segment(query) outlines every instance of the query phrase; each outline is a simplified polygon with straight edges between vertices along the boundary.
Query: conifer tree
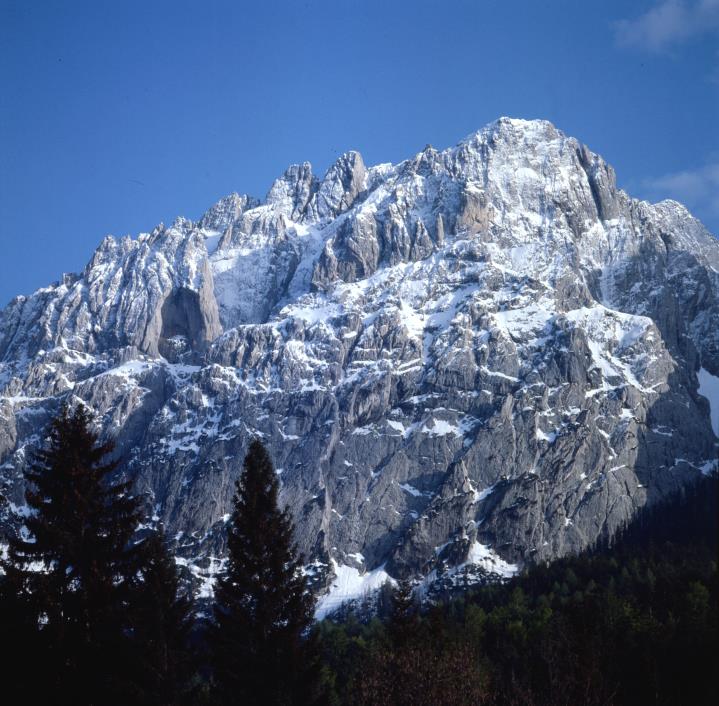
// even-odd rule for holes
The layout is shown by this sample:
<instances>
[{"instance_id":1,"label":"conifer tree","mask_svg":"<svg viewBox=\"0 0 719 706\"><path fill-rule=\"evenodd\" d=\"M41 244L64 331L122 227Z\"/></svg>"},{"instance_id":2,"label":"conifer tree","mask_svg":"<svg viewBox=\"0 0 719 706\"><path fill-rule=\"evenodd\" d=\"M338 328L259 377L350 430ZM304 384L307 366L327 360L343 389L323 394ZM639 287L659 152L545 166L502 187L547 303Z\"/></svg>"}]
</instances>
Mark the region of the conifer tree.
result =
<instances>
[{"instance_id":1,"label":"conifer tree","mask_svg":"<svg viewBox=\"0 0 719 706\"><path fill-rule=\"evenodd\" d=\"M67 407L51 425L49 447L36 453L32 467L27 474L26 500L29 510L22 531L10 540L7 560L3 564L7 586L11 586L23 614L22 625L33 633L23 638L37 648L26 658L33 663L36 678L24 687L34 700L44 699L47 703L108 704L122 702L123 667L126 663L127 633L126 616L133 575L136 571L135 556L130 541L138 522L137 503L130 495L128 483L114 482L111 477L118 463L106 459L113 449L112 442L101 443L90 427L91 418L83 406L78 406L73 413Z\"/></svg>"},{"instance_id":2,"label":"conifer tree","mask_svg":"<svg viewBox=\"0 0 719 706\"><path fill-rule=\"evenodd\" d=\"M389 632L394 646L398 648L407 646L417 631L418 618L412 583L409 579L403 579L398 582L391 595L391 612L389 624Z\"/></svg>"},{"instance_id":3,"label":"conifer tree","mask_svg":"<svg viewBox=\"0 0 719 706\"><path fill-rule=\"evenodd\" d=\"M312 621L313 605L292 539L293 531L289 511L278 509L279 485L268 453L259 441L253 440L245 459L243 475L238 482L234 510L229 527L227 572L218 583L215 612L216 625L212 634L215 694L221 703L249 706L278 706L314 703L319 698L317 684L318 671L310 656L310 647L304 635Z\"/></svg>"},{"instance_id":4,"label":"conifer tree","mask_svg":"<svg viewBox=\"0 0 719 706\"><path fill-rule=\"evenodd\" d=\"M176 706L189 700L191 684L195 671L189 643L192 626L192 602L190 597L181 590L175 562L167 552L164 531L159 529L150 534L139 546L139 571L136 577L137 583L132 599L131 614L133 645L133 703L157 706Z\"/></svg>"},{"instance_id":5,"label":"conifer tree","mask_svg":"<svg viewBox=\"0 0 719 706\"><path fill-rule=\"evenodd\" d=\"M29 694L37 693L32 681L37 672L38 666L36 656L41 653L40 636L37 626L37 620L33 621L24 596L20 589L21 585L16 575L7 573L7 563L2 561L2 571L0 571L0 624L5 644L4 654L0 659L0 683L2 687L3 699L9 703L25 703ZM0 511L3 516L9 516L9 505L0 494Z\"/></svg>"}]
</instances>

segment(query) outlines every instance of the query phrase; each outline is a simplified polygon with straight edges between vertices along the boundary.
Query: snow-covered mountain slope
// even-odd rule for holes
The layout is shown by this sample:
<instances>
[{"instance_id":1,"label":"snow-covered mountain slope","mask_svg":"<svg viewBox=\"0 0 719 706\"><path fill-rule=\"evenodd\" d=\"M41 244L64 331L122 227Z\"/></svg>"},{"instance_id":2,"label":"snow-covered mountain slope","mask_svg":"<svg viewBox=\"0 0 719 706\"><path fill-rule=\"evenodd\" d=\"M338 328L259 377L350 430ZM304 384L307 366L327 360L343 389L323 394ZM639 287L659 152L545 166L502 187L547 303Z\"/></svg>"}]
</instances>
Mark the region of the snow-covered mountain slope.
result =
<instances>
[{"instance_id":1,"label":"snow-covered mountain slope","mask_svg":"<svg viewBox=\"0 0 719 706\"><path fill-rule=\"evenodd\" d=\"M0 315L0 471L11 505L5 525L23 511L22 471L49 418L66 398L83 400L96 410L104 432L116 438L128 473L175 541L178 554L207 591L223 552L223 531L247 442L257 434L268 444L282 481L282 498L292 509L309 572L344 596L387 575L463 581L488 571L507 575L523 564L579 550L627 520L637 508L716 468L719 373L719 242L677 202L638 202L616 187L613 170L602 159L546 122L502 118L444 152L428 147L403 163L366 167L356 151L344 155L318 180L307 163L290 167L273 185L264 201L234 194L219 201L196 223L182 219L133 240L106 237L82 273L10 303Z\"/></svg>"}]
</instances>

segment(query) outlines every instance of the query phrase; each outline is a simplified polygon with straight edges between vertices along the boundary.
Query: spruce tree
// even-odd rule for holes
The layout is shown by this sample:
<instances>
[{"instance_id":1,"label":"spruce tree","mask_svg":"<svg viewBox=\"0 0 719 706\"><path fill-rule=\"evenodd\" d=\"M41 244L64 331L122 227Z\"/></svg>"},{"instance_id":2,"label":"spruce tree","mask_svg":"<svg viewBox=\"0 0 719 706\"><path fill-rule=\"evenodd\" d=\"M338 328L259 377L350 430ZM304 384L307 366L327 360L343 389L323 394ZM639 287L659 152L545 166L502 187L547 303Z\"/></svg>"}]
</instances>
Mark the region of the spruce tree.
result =
<instances>
[{"instance_id":1,"label":"spruce tree","mask_svg":"<svg viewBox=\"0 0 719 706\"><path fill-rule=\"evenodd\" d=\"M418 622L417 607L415 600L412 582L408 579L403 579L398 582L391 595L391 613L389 623L389 633L394 647L399 648L408 645L416 634Z\"/></svg>"},{"instance_id":2,"label":"spruce tree","mask_svg":"<svg viewBox=\"0 0 719 706\"><path fill-rule=\"evenodd\" d=\"M131 671L134 692L132 703L159 706L175 706L190 699L191 682L195 674L189 643L192 626L192 602L190 596L181 589L176 564L167 552L164 532L160 528L146 537L139 547L139 567L130 612L133 642L133 665Z\"/></svg>"},{"instance_id":3,"label":"spruce tree","mask_svg":"<svg viewBox=\"0 0 719 706\"><path fill-rule=\"evenodd\" d=\"M136 501L130 495L128 484L111 480L118 463L106 459L113 449L112 442L101 443L91 428L91 417L82 405L71 412L67 408L51 423L49 446L35 454L33 464L26 477L26 500L29 510L22 531L10 539L7 560L3 563L6 587L11 587L22 617L21 624L28 632L21 641L35 646L33 653L24 657L33 664L35 678L24 686L26 696L51 703L108 704L122 702L128 642L126 618L136 561L130 541L139 521Z\"/></svg>"},{"instance_id":4,"label":"spruce tree","mask_svg":"<svg viewBox=\"0 0 719 706\"><path fill-rule=\"evenodd\" d=\"M15 575L8 575L6 564L3 560L0 575L0 624L4 640L4 653L0 661L0 683L2 687L3 700L11 704L28 702L28 695L40 694L34 681L39 666L37 657L41 654L40 634L38 630L37 620L33 621L31 613L27 605L27 600L20 590L21 584ZM9 508L0 496L0 507L6 517Z\"/></svg>"},{"instance_id":5,"label":"spruce tree","mask_svg":"<svg viewBox=\"0 0 719 706\"><path fill-rule=\"evenodd\" d=\"M289 512L278 508L279 485L268 453L259 441L253 440L244 462L244 472L237 484L234 510L229 527L227 572L217 584L215 612L216 623L212 636L215 695L221 703L249 706L278 706L314 703L318 699L317 668L310 655L310 645L304 636L312 621L313 605L293 542L293 530Z\"/></svg>"}]
</instances>

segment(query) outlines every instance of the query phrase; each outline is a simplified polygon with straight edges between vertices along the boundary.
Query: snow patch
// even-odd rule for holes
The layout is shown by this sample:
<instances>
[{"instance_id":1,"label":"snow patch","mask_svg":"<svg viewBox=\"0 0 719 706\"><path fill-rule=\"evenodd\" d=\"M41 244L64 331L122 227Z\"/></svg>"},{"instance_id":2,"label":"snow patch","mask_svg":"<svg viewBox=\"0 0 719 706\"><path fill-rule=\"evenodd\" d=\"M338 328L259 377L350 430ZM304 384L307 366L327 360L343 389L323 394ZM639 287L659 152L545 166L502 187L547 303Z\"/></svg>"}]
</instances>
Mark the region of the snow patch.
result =
<instances>
[{"instance_id":1,"label":"snow patch","mask_svg":"<svg viewBox=\"0 0 719 706\"><path fill-rule=\"evenodd\" d=\"M709 401L710 407L710 415L712 428L716 436L719 436L719 378L711 374L702 367L697 374L699 385L699 394L703 396Z\"/></svg>"},{"instance_id":2,"label":"snow patch","mask_svg":"<svg viewBox=\"0 0 719 706\"><path fill-rule=\"evenodd\" d=\"M371 572L361 573L358 569L345 565L338 564L335 560L331 559L335 577L327 593L319 599L315 613L315 620L322 620L342 606L345 602L361 598L377 590L388 581L394 585L395 581L384 569L384 564Z\"/></svg>"},{"instance_id":3,"label":"snow patch","mask_svg":"<svg viewBox=\"0 0 719 706\"><path fill-rule=\"evenodd\" d=\"M488 546L475 541L470 547L467 557L466 563L475 565L506 578L510 578L518 573L519 569L518 565L509 563L504 560Z\"/></svg>"},{"instance_id":4,"label":"snow patch","mask_svg":"<svg viewBox=\"0 0 719 706\"><path fill-rule=\"evenodd\" d=\"M451 424L445 420L435 419L432 427L427 427L426 423L420 431L432 437L442 437L452 433L455 436L462 436L462 431L456 426Z\"/></svg>"},{"instance_id":5,"label":"snow patch","mask_svg":"<svg viewBox=\"0 0 719 706\"><path fill-rule=\"evenodd\" d=\"M415 487L407 483L399 483L399 488L406 492L414 497L432 497L432 493L424 492L419 490Z\"/></svg>"},{"instance_id":6,"label":"snow patch","mask_svg":"<svg viewBox=\"0 0 719 706\"><path fill-rule=\"evenodd\" d=\"M480 491L474 490L474 496L473 503L477 503L482 501L494 492L498 484L496 483Z\"/></svg>"}]
</instances>

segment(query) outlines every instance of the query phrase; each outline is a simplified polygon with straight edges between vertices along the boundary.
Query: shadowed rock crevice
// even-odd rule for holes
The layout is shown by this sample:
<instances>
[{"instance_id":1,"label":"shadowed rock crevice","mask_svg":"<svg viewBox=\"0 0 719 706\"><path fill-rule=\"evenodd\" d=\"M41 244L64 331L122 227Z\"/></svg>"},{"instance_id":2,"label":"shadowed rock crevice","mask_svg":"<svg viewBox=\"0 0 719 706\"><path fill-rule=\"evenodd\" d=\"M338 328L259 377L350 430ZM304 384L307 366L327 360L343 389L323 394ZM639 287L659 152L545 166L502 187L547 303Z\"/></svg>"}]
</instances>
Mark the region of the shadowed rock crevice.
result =
<instances>
[{"instance_id":1,"label":"shadowed rock crevice","mask_svg":"<svg viewBox=\"0 0 719 706\"><path fill-rule=\"evenodd\" d=\"M212 320L203 309L199 292L184 288L179 288L172 291L163 303L161 310L162 327L160 333L158 344L159 353L170 362L178 362L186 352L204 352L210 342L217 334Z\"/></svg>"}]
</instances>

